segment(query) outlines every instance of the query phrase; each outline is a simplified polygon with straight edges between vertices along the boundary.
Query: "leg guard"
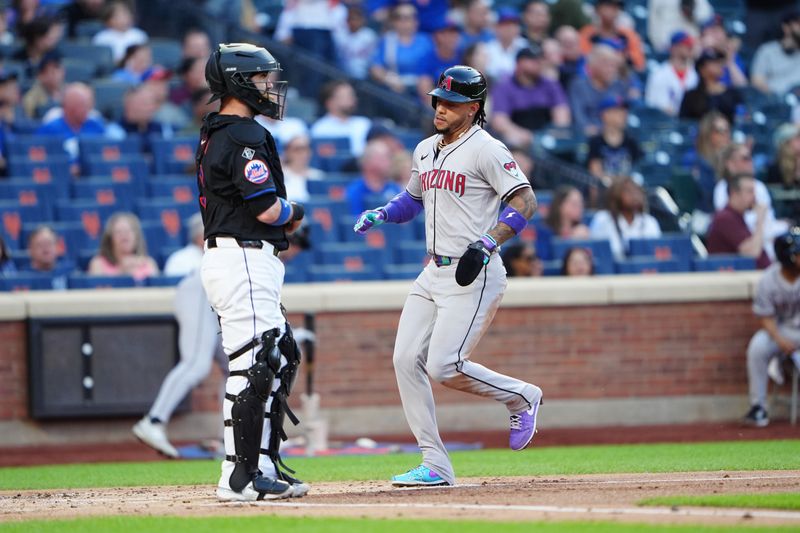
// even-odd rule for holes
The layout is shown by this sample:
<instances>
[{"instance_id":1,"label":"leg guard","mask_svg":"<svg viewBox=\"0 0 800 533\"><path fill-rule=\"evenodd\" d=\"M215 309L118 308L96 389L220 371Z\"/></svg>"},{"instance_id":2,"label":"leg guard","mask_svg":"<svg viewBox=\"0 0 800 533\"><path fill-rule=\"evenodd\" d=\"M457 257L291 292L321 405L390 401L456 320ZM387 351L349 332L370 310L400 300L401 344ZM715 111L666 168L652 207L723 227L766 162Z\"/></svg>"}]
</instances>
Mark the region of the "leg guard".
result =
<instances>
[{"instance_id":1,"label":"leg guard","mask_svg":"<svg viewBox=\"0 0 800 533\"><path fill-rule=\"evenodd\" d=\"M260 340L261 348L256 354L255 363L247 370L232 371L229 375L246 377L249 383L246 388L237 395L226 394L225 398L233 402L230 420L225 420L224 425L233 428L234 436L235 455L226 456L226 460L236 463L229 481L232 490L240 492L258 476L258 460L263 427L263 420L265 405L273 386L273 382L280 367L280 353L276 346L276 338L280 331L276 329L264 332Z\"/></svg>"},{"instance_id":2,"label":"leg guard","mask_svg":"<svg viewBox=\"0 0 800 533\"><path fill-rule=\"evenodd\" d=\"M299 424L299 420L288 406L288 399L297 376L301 359L301 354L292 334L291 326L286 322L284 334L277 344L281 353L288 363L275 375L280 381L278 388L272 393L273 399L270 410L265 416L270 420L271 431L269 440L268 449L261 449L261 453L267 455L274 464L278 479L284 480L292 484L300 482L285 472L295 473L296 472L284 464L279 453L280 443L288 438L284 429L284 420L287 415L294 425Z\"/></svg>"}]
</instances>

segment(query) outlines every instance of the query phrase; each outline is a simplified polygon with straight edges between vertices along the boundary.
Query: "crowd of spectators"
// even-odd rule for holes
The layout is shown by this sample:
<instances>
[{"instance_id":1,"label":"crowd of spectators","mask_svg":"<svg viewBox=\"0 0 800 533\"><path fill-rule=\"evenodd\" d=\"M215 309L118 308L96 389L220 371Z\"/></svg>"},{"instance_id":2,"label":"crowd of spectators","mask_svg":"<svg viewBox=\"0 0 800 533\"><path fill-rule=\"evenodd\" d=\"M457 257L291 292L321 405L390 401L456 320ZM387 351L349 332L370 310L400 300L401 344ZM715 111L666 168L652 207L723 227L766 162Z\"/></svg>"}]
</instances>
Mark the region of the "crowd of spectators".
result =
<instances>
[{"instance_id":1,"label":"crowd of spectators","mask_svg":"<svg viewBox=\"0 0 800 533\"><path fill-rule=\"evenodd\" d=\"M772 239L798 217L800 202L772 202L776 189L790 196L800 179L800 129L793 121L792 96L800 96L800 17L792 2L742 2L739 20L721 16L712 0L599 0L593 1L386 0L346 1L299 0L287 3L267 35L339 67L342 76L329 82L319 71L303 73L318 96L315 118L288 116L282 121L256 117L279 143L290 198L300 201L312 199L313 182L324 182L330 173L314 151L316 139L344 138L347 161L336 170L352 177L341 197L351 215L401 191L410 173L412 143L393 134L392 125L359 113L358 84L367 80L425 106L442 70L454 64L469 64L485 72L489 83L488 128L508 145L522 170L531 175L545 136L561 130L580 147L571 156L597 186L569 186L552 175L533 238L509 247L507 268L535 276L563 261L562 274L594 273L597 259L586 246L555 254L550 244L556 240L606 240L616 262L630 257L629 240L659 237L663 230L647 209L648 169L663 146L647 135L652 117L683 139L671 153L671 169L690 174L694 198L689 211L692 229L705 240L709 253L734 253L755 259L759 268L769 264ZM137 139L148 162L159 139L196 135L203 116L214 109L204 78L205 61L212 47L208 32L194 27L172 37L180 43L180 58L169 66L160 64L155 45L130 2L124 0L16 1L0 15L0 46L8 47L0 74L0 170L10 177L8 145L15 137L34 134L62 139L73 181L87 177L80 139L96 135L110 140ZM88 273L130 275L139 281L158 272L166 257L149 257L136 214L122 212L110 218L97 255L88 265ZM111 66L91 79L75 79L76 58L64 44L90 44L109 50ZM95 91L97 77L126 86L114 108L98 106ZM35 245L59 237L52 229L26 233L32 268ZM753 101L789 110L783 117L755 120L761 110ZM241 17L260 6L260 1L234 2ZM248 29L264 31L257 23Z\"/></svg>"}]
</instances>

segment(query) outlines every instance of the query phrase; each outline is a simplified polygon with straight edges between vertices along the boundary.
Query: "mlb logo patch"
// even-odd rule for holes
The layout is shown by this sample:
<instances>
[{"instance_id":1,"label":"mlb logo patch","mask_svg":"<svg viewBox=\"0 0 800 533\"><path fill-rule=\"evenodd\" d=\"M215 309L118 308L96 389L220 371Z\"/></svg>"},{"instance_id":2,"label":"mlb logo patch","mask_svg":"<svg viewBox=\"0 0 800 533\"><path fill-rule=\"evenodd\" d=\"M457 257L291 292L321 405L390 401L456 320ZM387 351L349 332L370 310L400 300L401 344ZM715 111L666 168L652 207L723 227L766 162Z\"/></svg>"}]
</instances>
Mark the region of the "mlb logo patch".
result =
<instances>
[{"instance_id":1,"label":"mlb logo patch","mask_svg":"<svg viewBox=\"0 0 800 533\"><path fill-rule=\"evenodd\" d=\"M247 180L255 184L260 184L265 182L269 177L269 170L267 164L260 160L252 160L246 164L244 171L244 175Z\"/></svg>"}]
</instances>

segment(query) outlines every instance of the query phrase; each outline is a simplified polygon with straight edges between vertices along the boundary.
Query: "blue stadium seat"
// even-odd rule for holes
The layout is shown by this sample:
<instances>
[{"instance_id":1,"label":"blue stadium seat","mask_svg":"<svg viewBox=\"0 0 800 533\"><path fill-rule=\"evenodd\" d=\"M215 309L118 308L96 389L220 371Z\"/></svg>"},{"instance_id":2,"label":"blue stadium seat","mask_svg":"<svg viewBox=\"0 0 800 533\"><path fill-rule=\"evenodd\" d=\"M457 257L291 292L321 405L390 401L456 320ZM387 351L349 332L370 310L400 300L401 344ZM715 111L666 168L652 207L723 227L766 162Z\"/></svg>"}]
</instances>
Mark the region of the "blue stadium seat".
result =
<instances>
[{"instance_id":1,"label":"blue stadium seat","mask_svg":"<svg viewBox=\"0 0 800 533\"><path fill-rule=\"evenodd\" d=\"M132 277L128 276L102 276L82 274L74 274L69 276L68 281L68 287L71 289L89 289L112 288L128 288L135 287L136 283Z\"/></svg>"},{"instance_id":2,"label":"blue stadium seat","mask_svg":"<svg viewBox=\"0 0 800 533\"><path fill-rule=\"evenodd\" d=\"M340 153L325 157L312 156L311 166L319 169L325 172L342 172L353 159L352 155L348 153Z\"/></svg>"},{"instance_id":3,"label":"blue stadium seat","mask_svg":"<svg viewBox=\"0 0 800 533\"><path fill-rule=\"evenodd\" d=\"M335 155L344 154L351 156L352 151L349 137L312 137L311 142L312 156L321 159L327 158Z\"/></svg>"},{"instance_id":4,"label":"blue stadium seat","mask_svg":"<svg viewBox=\"0 0 800 533\"><path fill-rule=\"evenodd\" d=\"M0 233L9 247L13 249L20 249L26 247L22 241L22 231L23 223L41 223L47 221L42 216L42 211L40 206L21 205L17 200L0 200Z\"/></svg>"},{"instance_id":5,"label":"blue stadium seat","mask_svg":"<svg viewBox=\"0 0 800 533\"><path fill-rule=\"evenodd\" d=\"M53 218L56 195L55 187L50 183L37 183L30 179L18 178L13 178L0 181L0 200L5 201L16 201L22 206L27 206L40 209L40 219L47 220Z\"/></svg>"},{"instance_id":6,"label":"blue stadium seat","mask_svg":"<svg viewBox=\"0 0 800 533\"><path fill-rule=\"evenodd\" d=\"M382 265L388 262L391 262L389 254L384 250L369 247L365 244L353 243L326 243L319 246L317 253L318 263L325 265L331 265L340 266L346 270L350 271L359 272L369 267L374 267L376 272L381 272Z\"/></svg>"},{"instance_id":7,"label":"blue stadium seat","mask_svg":"<svg viewBox=\"0 0 800 533\"><path fill-rule=\"evenodd\" d=\"M147 186L148 190L148 196L152 197L171 198L176 203L182 204L191 203L197 205L198 199L197 182L193 176L179 175L156 175L149 178Z\"/></svg>"},{"instance_id":8,"label":"blue stadium seat","mask_svg":"<svg viewBox=\"0 0 800 533\"><path fill-rule=\"evenodd\" d=\"M195 154L198 143L198 138L194 137L181 137L170 139L155 139L150 143L153 151L154 174L195 174Z\"/></svg>"},{"instance_id":9,"label":"blue stadium seat","mask_svg":"<svg viewBox=\"0 0 800 533\"><path fill-rule=\"evenodd\" d=\"M285 265L284 283L304 283L308 281L308 266L302 263L298 264L292 262Z\"/></svg>"},{"instance_id":10,"label":"blue stadium seat","mask_svg":"<svg viewBox=\"0 0 800 533\"><path fill-rule=\"evenodd\" d=\"M103 160L102 156L91 156L86 159L85 173L86 177L94 177L109 178L115 182L124 183L132 183L136 196L145 196L146 192L146 183L149 171L147 162L140 156L124 156L115 161L109 161Z\"/></svg>"},{"instance_id":11,"label":"blue stadium seat","mask_svg":"<svg viewBox=\"0 0 800 533\"><path fill-rule=\"evenodd\" d=\"M692 261L692 269L698 272L721 271L745 271L756 270L756 261L752 258L735 255L719 254L711 255L706 258L697 258Z\"/></svg>"},{"instance_id":12,"label":"blue stadium seat","mask_svg":"<svg viewBox=\"0 0 800 533\"><path fill-rule=\"evenodd\" d=\"M413 226L407 223L403 224L386 223L371 229L364 235L358 234L352 230L355 222L354 216L346 215L339 218L340 230L340 234L345 241L361 243L366 243L368 246L376 248L390 248L394 245L402 241L409 240L414 240L416 237Z\"/></svg>"},{"instance_id":13,"label":"blue stadium seat","mask_svg":"<svg viewBox=\"0 0 800 533\"><path fill-rule=\"evenodd\" d=\"M68 190L68 184L72 177L70 173L70 160L68 156L62 156L49 156L46 161L33 161L17 159L9 160L8 169L9 176L31 179L37 183L53 183L59 193Z\"/></svg>"},{"instance_id":14,"label":"blue stadium seat","mask_svg":"<svg viewBox=\"0 0 800 533\"><path fill-rule=\"evenodd\" d=\"M310 196L323 197L336 201L344 200L346 195L346 187L358 176L351 176L344 174L338 175L328 175L319 180L309 180L306 185Z\"/></svg>"},{"instance_id":15,"label":"blue stadium seat","mask_svg":"<svg viewBox=\"0 0 800 533\"><path fill-rule=\"evenodd\" d=\"M383 265L383 274L385 279L390 280L412 280L418 277L422 270L421 265L413 263L411 264L402 264L387 264Z\"/></svg>"},{"instance_id":16,"label":"blue stadium seat","mask_svg":"<svg viewBox=\"0 0 800 533\"><path fill-rule=\"evenodd\" d=\"M668 273L669 272L679 272L683 271L680 266L679 261L675 259L659 259L655 257L640 257L632 257L625 260L615 262L615 266L617 273L622 274Z\"/></svg>"},{"instance_id":17,"label":"blue stadium seat","mask_svg":"<svg viewBox=\"0 0 800 533\"><path fill-rule=\"evenodd\" d=\"M159 251L165 248L176 249L185 245L183 237L182 227L180 219L175 220L172 215L162 212L162 216L157 219L142 219L141 224L148 250L151 252Z\"/></svg>"},{"instance_id":18,"label":"blue stadium seat","mask_svg":"<svg viewBox=\"0 0 800 533\"><path fill-rule=\"evenodd\" d=\"M95 108L106 117L115 120L121 118L122 112L122 107L124 95L133 85L111 79L92 80L91 84L95 93Z\"/></svg>"},{"instance_id":19,"label":"blue stadium seat","mask_svg":"<svg viewBox=\"0 0 800 533\"><path fill-rule=\"evenodd\" d=\"M630 256L646 256L653 257L660 260L668 260L672 259L676 260L681 271L689 271L694 254L694 250L690 236L681 234L664 234L662 237L645 239L630 239Z\"/></svg>"},{"instance_id":20,"label":"blue stadium seat","mask_svg":"<svg viewBox=\"0 0 800 533\"><path fill-rule=\"evenodd\" d=\"M584 240L555 238L551 240L554 260L562 261L568 250L574 247L585 248L591 251L594 263L596 274L613 274L615 271L614 266L614 262L610 246L607 240L600 240L588 239Z\"/></svg>"},{"instance_id":21,"label":"blue stadium seat","mask_svg":"<svg viewBox=\"0 0 800 533\"><path fill-rule=\"evenodd\" d=\"M120 182L107 178L85 178L72 182L72 197L78 200L87 201L93 201L101 205L115 206L117 210L132 211L136 197L134 185L130 182Z\"/></svg>"},{"instance_id":22,"label":"blue stadium seat","mask_svg":"<svg viewBox=\"0 0 800 533\"><path fill-rule=\"evenodd\" d=\"M166 276L160 275L146 278L145 282L146 286L151 287L169 287L176 286L183 278L183 276Z\"/></svg>"},{"instance_id":23,"label":"blue stadium seat","mask_svg":"<svg viewBox=\"0 0 800 533\"><path fill-rule=\"evenodd\" d=\"M153 64L160 65L171 70L176 70L180 65L182 57L182 49L180 43L174 39L158 38L151 38L147 43L152 50Z\"/></svg>"},{"instance_id":24,"label":"blue stadium seat","mask_svg":"<svg viewBox=\"0 0 800 533\"><path fill-rule=\"evenodd\" d=\"M334 202L326 198L312 197L304 205L306 214L306 218L310 224L312 242L316 243L318 238L323 242L340 239L337 221L338 219L334 207Z\"/></svg>"},{"instance_id":25,"label":"blue stadium seat","mask_svg":"<svg viewBox=\"0 0 800 533\"><path fill-rule=\"evenodd\" d=\"M412 129L405 129L399 128L392 131L393 134L397 137L407 150L414 152L413 151L419 143L424 138L424 134L420 130Z\"/></svg>"},{"instance_id":26,"label":"blue stadium seat","mask_svg":"<svg viewBox=\"0 0 800 533\"><path fill-rule=\"evenodd\" d=\"M551 260L549 261L543 261L543 276L561 276L562 260Z\"/></svg>"},{"instance_id":27,"label":"blue stadium seat","mask_svg":"<svg viewBox=\"0 0 800 533\"><path fill-rule=\"evenodd\" d=\"M68 155L64 148L64 139L58 136L40 135L18 135L8 139L8 157L10 161L18 161L45 162L54 157L65 157Z\"/></svg>"},{"instance_id":28,"label":"blue stadium seat","mask_svg":"<svg viewBox=\"0 0 800 533\"><path fill-rule=\"evenodd\" d=\"M65 70L65 77L64 81L68 83L77 82L84 82L93 78L97 68L95 64L91 61L83 59L71 58L66 58L61 62Z\"/></svg>"},{"instance_id":29,"label":"blue stadium seat","mask_svg":"<svg viewBox=\"0 0 800 533\"><path fill-rule=\"evenodd\" d=\"M111 140L103 137L93 136L86 136L79 139L80 153L84 161L87 162L91 159L99 159L103 161L113 162L122 160L123 158L140 157L142 149L142 142L140 137L136 136L131 136L125 139L119 140Z\"/></svg>"},{"instance_id":30,"label":"blue stadium seat","mask_svg":"<svg viewBox=\"0 0 800 533\"><path fill-rule=\"evenodd\" d=\"M426 244L424 240L407 240L398 242L393 246L394 262L400 264L415 264L420 270L428 262L429 258L426 249Z\"/></svg>"},{"instance_id":31,"label":"blue stadium seat","mask_svg":"<svg viewBox=\"0 0 800 533\"><path fill-rule=\"evenodd\" d=\"M179 223L187 219L199 211L199 206L196 202L186 203L177 203L170 197L158 197L154 198L139 198L136 203L137 206L136 211L141 219L163 220L167 217L166 225L170 225L174 224L173 220L176 216Z\"/></svg>"},{"instance_id":32,"label":"blue stadium seat","mask_svg":"<svg viewBox=\"0 0 800 533\"><path fill-rule=\"evenodd\" d=\"M109 74L115 67L111 48L106 46L95 45L89 42L73 41L64 41L59 44L59 48L65 59L75 59L90 62L94 67L94 71L91 76L84 78L83 82L97 75Z\"/></svg>"},{"instance_id":33,"label":"blue stadium seat","mask_svg":"<svg viewBox=\"0 0 800 533\"><path fill-rule=\"evenodd\" d=\"M353 270L337 265L312 265L309 269L309 275L310 281L319 282L363 281L380 279L379 271L373 266L366 266L362 269L357 271Z\"/></svg>"},{"instance_id":34,"label":"blue stadium seat","mask_svg":"<svg viewBox=\"0 0 800 533\"><path fill-rule=\"evenodd\" d=\"M22 291L45 290L51 290L53 281L52 277L48 274L30 273L17 273L0 278L0 290L5 291Z\"/></svg>"},{"instance_id":35,"label":"blue stadium seat","mask_svg":"<svg viewBox=\"0 0 800 533\"><path fill-rule=\"evenodd\" d=\"M57 200L56 207L56 220L63 222L81 222L90 235L95 234L95 229L99 230L98 235L102 233L103 226L113 213L119 210L115 205L101 204L95 201L87 200L68 200Z\"/></svg>"}]
</instances>

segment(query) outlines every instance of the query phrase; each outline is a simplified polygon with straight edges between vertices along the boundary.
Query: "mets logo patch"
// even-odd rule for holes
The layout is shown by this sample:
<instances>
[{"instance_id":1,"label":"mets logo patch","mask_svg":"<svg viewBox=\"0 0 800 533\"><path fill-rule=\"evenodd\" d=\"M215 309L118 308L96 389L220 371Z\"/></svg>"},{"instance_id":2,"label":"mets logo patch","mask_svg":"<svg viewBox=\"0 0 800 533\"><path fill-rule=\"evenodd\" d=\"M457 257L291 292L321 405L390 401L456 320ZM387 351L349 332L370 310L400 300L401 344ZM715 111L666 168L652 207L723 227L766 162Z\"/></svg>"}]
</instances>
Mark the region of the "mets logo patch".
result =
<instances>
[{"instance_id":1,"label":"mets logo patch","mask_svg":"<svg viewBox=\"0 0 800 533\"><path fill-rule=\"evenodd\" d=\"M269 177L269 169L265 162L256 159L248 162L244 168L244 175L247 180L255 184L260 184L265 182Z\"/></svg>"},{"instance_id":2,"label":"mets logo patch","mask_svg":"<svg viewBox=\"0 0 800 533\"><path fill-rule=\"evenodd\" d=\"M503 165L504 169L515 177L518 176L518 171L516 162L512 160L508 162Z\"/></svg>"}]
</instances>

